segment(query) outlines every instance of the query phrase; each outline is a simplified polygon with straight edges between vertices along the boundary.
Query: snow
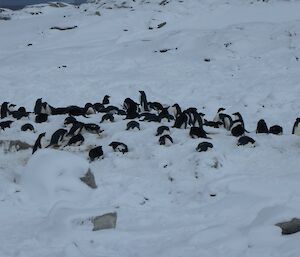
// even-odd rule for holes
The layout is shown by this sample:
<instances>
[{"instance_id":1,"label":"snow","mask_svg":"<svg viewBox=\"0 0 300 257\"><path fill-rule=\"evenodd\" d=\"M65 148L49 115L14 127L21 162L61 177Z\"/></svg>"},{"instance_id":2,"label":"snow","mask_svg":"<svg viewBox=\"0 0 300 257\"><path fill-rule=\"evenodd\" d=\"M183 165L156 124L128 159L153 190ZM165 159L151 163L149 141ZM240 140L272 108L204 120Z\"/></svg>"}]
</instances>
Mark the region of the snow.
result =
<instances>
[{"instance_id":1,"label":"snow","mask_svg":"<svg viewBox=\"0 0 300 257\"><path fill-rule=\"evenodd\" d=\"M57 8L41 5L29 7L19 11L6 11L0 15L10 15L12 20L0 21L0 102L9 101L32 110L35 100L40 96L52 106L83 105L87 102L100 102L105 94L111 95L111 103L119 107L127 96L138 102L138 90L145 90L149 101L159 101L167 105L177 103L184 108L195 106L211 120L219 107L225 107L228 114L238 111L243 115L249 134L257 142L255 147L236 146L238 140L222 129L205 129L211 133L213 149L199 153L195 149L202 140L189 138L188 130L170 128L174 144L167 147L160 146L155 135L158 124L140 122L141 130L125 130L128 121L117 115L114 123L107 122L99 124L104 131L100 136L85 134L85 143L79 147L68 147L58 150L38 150L33 156L29 150L0 154L0 256L37 257L58 256L67 257L134 256L241 257L299 257L299 233L285 237L274 224L300 216L299 164L300 145L298 136L291 135L293 123L299 115L300 1L272 1L202 0L169 1L168 5L160 6L158 1L126 1L131 8L118 8L123 1L112 1L84 4L78 9L72 6ZM11 128L0 133L1 140L19 139L32 145L40 132L46 132L46 146L55 130L63 127L64 116L50 116L47 123L35 124L33 114L29 118L15 121ZM119 214L115 230L92 231L91 217L115 211ZM269 126L276 124L283 126L283 136L255 134L256 123L263 117ZM91 189L78 179L89 169L94 173L98 189ZM88 150L99 145L103 146L104 158L88 163ZM128 144L129 152L125 154L115 152L108 146L113 140ZM20 126L29 121L38 132L20 132ZM103 114L97 114L81 121L99 123ZM49 30L55 26L79 26L72 30L65 31ZM166 25L158 30L157 25L166 21ZM161 54L160 49L172 49ZM38 15L30 15L38 11L43 12ZM173 125L164 122L158 125ZM95 15L98 10L102 16Z\"/></svg>"}]
</instances>

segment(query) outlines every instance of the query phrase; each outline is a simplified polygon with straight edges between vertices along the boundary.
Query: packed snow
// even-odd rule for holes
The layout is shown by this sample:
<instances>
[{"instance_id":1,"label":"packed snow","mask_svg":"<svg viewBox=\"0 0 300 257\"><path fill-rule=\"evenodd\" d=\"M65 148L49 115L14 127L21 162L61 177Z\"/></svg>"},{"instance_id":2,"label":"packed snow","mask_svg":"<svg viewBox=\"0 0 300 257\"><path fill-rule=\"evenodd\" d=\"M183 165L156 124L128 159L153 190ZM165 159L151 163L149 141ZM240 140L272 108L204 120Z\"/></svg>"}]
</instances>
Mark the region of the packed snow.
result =
<instances>
[{"instance_id":1,"label":"packed snow","mask_svg":"<svg viewBox=\"0 0 300 257\"><path fill-rule=\"evenodd\" d=\"M205 119L212 120L218 109L223 106L228 114L239 111L243 116L248 135L255 139L256 146L237 146L237 139L224 129L205 128L212 139L190 139L189 129L170 128L174 143L169 146L159 145L156 130L159 125L173 126L173 122L140 122L141 130L126 130L127 119L116 115L114 122L99 123L103 114L99 113L77 119L83 122L98 123L104 131L101 135L85 134L84 145L62 147L58 149L40 149L32 156L32 149L14 151L1 144L0 171L0 256L11 257L107 257L159 256L182 257L296 257L300 256L299 234L282 235L277 223L300 217L300 137L291 134L294 122L299 115L300 47L300 2L279 0L260 1L218 0L156 0L142 1L99 0L79 6L52 7L47 4L31 6L19 11L0 10L0 102L8 101L32 111L37 97L56 107L100 102L107 93L112 104L121 108L125 98L129 97L138 102L139 90L144 90L149 101L157 101L169 106L177 103L184 109L193 106L205 114ZM46 132L42 147L48 146L52 133L63 126L65 115L49 116L48 122L35 125L34 115L13 122L11 128L1 131L0 140L20 140L32 146L40 133ZM116 228L94 231L90 218L114 211L118 216ZM283 135L255 134L257 120L264 118L269 126L277 124L283 127ZM88 151L99 144L103 147L104 157L92 162L88 160ZM97 188L92 190L79 179L89 170L94 174ZM112 141L120 141L128 146L129 153L114 152L109 145ZM196 146L203 141L210 141L214 147L206 152L196 152ZM33 124L36 132L23 132L20 128L25 123ZM68 30L57 30L52 27L66 28L75 27Z\"/></svg>"}]
</instances>

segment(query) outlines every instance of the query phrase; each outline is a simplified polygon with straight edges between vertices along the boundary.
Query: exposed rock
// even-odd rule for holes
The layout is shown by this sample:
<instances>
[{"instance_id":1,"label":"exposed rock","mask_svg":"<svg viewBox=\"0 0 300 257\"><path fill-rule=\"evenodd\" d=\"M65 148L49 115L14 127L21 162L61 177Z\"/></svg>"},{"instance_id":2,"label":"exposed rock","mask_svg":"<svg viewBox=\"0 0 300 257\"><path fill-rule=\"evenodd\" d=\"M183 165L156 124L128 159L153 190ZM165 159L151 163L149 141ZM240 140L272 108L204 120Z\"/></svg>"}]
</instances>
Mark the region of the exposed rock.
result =
<instances>
[{"instance_id":1,"label":"exposed rock","mask_svg":"<svg viewBox=\"0 0 300 257\"><path fill-rule=\"evenodd\" d=\"M0 16L0 20L2 20L6 21L11 19L11 17L9 16Z\"/></svg>"},{"instance_id":2,"label":"exposed rock","mask_svg":"<svg viewBox=\"0 0 300 257\"><path fill-rule=\"evenodd\" d=\"M292 220L285 222L277 223L276 226L280 227L282 230L282 235L287 235L296 233L300 231L300 219L296 218L293 218Z\"/></svg>"},{"instance_id":3,"label":"exposed rock","mask_svg":"<svg viewBox=\"0 0 300 257\"><path fill-rule=\"evenodd\" d=\"M92 218L92 222L94 226L93 229L93 231L96 231L106 229L111 229L116 227L117 217L117 213L115 212L111 213L109 213L99 216L95 216L97 217Z\"/></svg>"},{"instance_id":4,"label":"exposed rock","mask_svg":"<svg viewBox=\"0 0 300 257\"><path fill-rule=\"evenodd\" d=\"M77 26L69 26L61 27L55 26L50 28L52 30L56 29L55 30L65 31L63 30L71 30L77 28Z\"/></svg>"},{"instance_id":5,"label":"exposed rock","mask_svg":"<svg viewBox=\"0 0 300 257\"><path fill-rule=\"evenodd\" d=\"M159 29L166 25L168 23L164 22L157 25L158 30Z\"/></svg>"},{"instance_id":6,"label":"exposed rock","mask_svg":"<svg viewBox=\"0 0 300 257\"><path fill-rule=\"evenodd\" d=\"M0 146L3 146L5 152L12 152L16 151L23 150L31 149L32 147L33 146L28 144L28 143L20 141L21 140L0 140Z\"/></svg>"},{"instance_id":7,"label":"exposed rock","mask_svg":"<svg viewBox=\"0 0 300 257\"><path fill-rule=\"evenodd\" d=\"M52 7L60 8L65 7L69 5L59 2L50 2L49 5L51 7Z\"/></svg>"},{"instance_id":8,"label":"exposed rock","mask_svg":"<svg viewBox=\"0 0 300 257\"><path fill-rule=\"evenodd\" d=\"M85 184L93 189L96 189L97 187L95 180L94 175L89 168L87 172L84 176L85 177L81 177L80 180L85 183Z\"/></svg>"}]
</instances>

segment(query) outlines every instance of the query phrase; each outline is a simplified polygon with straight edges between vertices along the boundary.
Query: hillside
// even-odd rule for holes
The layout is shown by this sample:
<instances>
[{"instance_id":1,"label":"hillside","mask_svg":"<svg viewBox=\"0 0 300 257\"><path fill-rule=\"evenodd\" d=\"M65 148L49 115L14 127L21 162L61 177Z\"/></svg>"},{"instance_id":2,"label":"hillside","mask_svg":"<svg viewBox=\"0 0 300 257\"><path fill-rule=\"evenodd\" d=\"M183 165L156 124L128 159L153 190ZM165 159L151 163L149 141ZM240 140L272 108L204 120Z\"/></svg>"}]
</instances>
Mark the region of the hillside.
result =
<instances>
[{"instance_id":1,"label":"hillside","mask_svg":"<svg viewBox=\"0 0 300 257\"><path fill-rule=\"evenodd\" d=\"M156 101L168 106L178 103L182 108L195 107L211 121L220 107L226 108L226 113L241 112L250 137L256 140L255 147L236 145L237 139L224 129L205 128L211 138L206 140L189 138L189 129L170 128L174 144L167 146L160 145L155 135L158 124L154 122L140 122L141 130L125 131L128 120L116 114L114 122L99 123L103 113L77 118L81 121L99 124L104 131L100 136L86 133L84 144L79 147L62 147L58 150L38 150L33 156L31 149L16 151L8 149L7 142L17 140L33 145L38 135L46 131L43 147L49 143L52 133L63 126L65 115L51 115L48 122L35 124L33 115L13 122L11 128L0 132L2 151L0 158L0 256L11 257L84 257L121 256L168 257L298 257L300 250L299 242L300 233L284 236L276 223L300 217L300 158L300 137L291 134L294 122L299 115L300 105L300 21L299 16L300 2L279 0L260 1L218 0L137 0L133 1L99 0L76 7L69 5L34 5L18 11L2 9L0 13L0 102L8 101L32 111L37 98L41 97L52 106L58 107L100 102L105 95L110 95L110 103L121 109L124 99L129 97L138 103L140 90L146 91L148 101ZM92 231L91 218L109 212L117 212L117 224L115 229ZM258 119L265 119L269 126L277 124L283 127L283 135L267 135L254 133ZM78 178L89 168L94 175L97 189L87 188ZM104 158L88 163L88 149L101 144L104 154ZM113 140L128 144L129 152L125 154L114 152L109 145ZM194 150L201 141L210 141L214 147L205 153ZM22 132L19 127L28 122L34 124L36 132ZM163 121L161 125L172 126L174 122Z\"/></svg>"}]
</instances>

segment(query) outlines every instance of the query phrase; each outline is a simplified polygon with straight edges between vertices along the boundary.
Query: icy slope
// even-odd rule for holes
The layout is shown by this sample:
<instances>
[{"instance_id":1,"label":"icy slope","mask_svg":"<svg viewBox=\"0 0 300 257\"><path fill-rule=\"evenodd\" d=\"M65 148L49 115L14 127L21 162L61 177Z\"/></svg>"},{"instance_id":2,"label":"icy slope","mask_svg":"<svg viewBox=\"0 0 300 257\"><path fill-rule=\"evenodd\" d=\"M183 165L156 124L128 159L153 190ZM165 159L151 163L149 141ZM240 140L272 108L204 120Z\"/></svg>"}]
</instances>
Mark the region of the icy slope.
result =
<instances>
[{"instance_id":1,"label":"icy slope","mask_svg":"<svg viewBox=\"0 0 300 257\"><path fill-rule=\"evenodd\" d=\"M253 2L249 1L205 1L185 0L159 5L160 1L108 1L83 5L79 9L72 7L57 8L41 5L14 12L6 11L0 14L10 16L12 20L0 21L0 102L9 101L32 109L36 98L41 97L54 106L62 106L100 101L105 94L111 95L112 104L120 106L126 96L138 100L138 90L145 90L149 100L162 102L168 105L178 102L183 108L195 106L211 119L219 107L226 107L228 114L239 110L243 115L251 136L258 142L256 148L236 147L236 139L223 130L207 129L212 133L214 148L206 153L197 153L195 149L200 140L190 138L187 130L170 129L175 143L169 147L159 146L155 132L158 124L141 123L141 131L125 131L127 121L118 116L115 123L105 123L100 126L105 130L102 137L87 136L84 146L66 148L70 153L62 167L84 165L88 148L102 144L105 155L103 159L90 164L91 171L95 174L98 189L90 190L73 182L60 189L67 197L62 199L58 197L53 177L48 177L49 183L42 193L30 183L24 183L24 178L39 172L32 167L36 157L31 157L31 150L0 154L0 256L40 257L53 256L71 257L88 256L143 256L148 257L159 256L294 257L299 257L299 234L284 237L275 223L299 216L300 208L299 170L300 138L291 135L292 124L299 114L300 26L300 3L296 1ZM50 117L50 122L36 125L37 133L19 132L26 119L15 122L10 130L1 131L1 139L20 139L33 145L38 133L46 131L47 141L55 130L62 127L64 117ZM117 229L93 232L89 217L113 211L118 213ZM269 125L280 124L284 130L284 136L254 135L256 121L264 117ZM129 154L114 153L108 145L111 141L121 141L129 146ZM78 26L66 31L51 30L52 26ZM89 121L98 123L102 115L92 115ZM38 168L48 164L44 160ZM49 204L45 205L45 193ZM164 27L157 28L164 21ZM95 15L98 10L102 16Z\"/></svg>"}]
</instances>

